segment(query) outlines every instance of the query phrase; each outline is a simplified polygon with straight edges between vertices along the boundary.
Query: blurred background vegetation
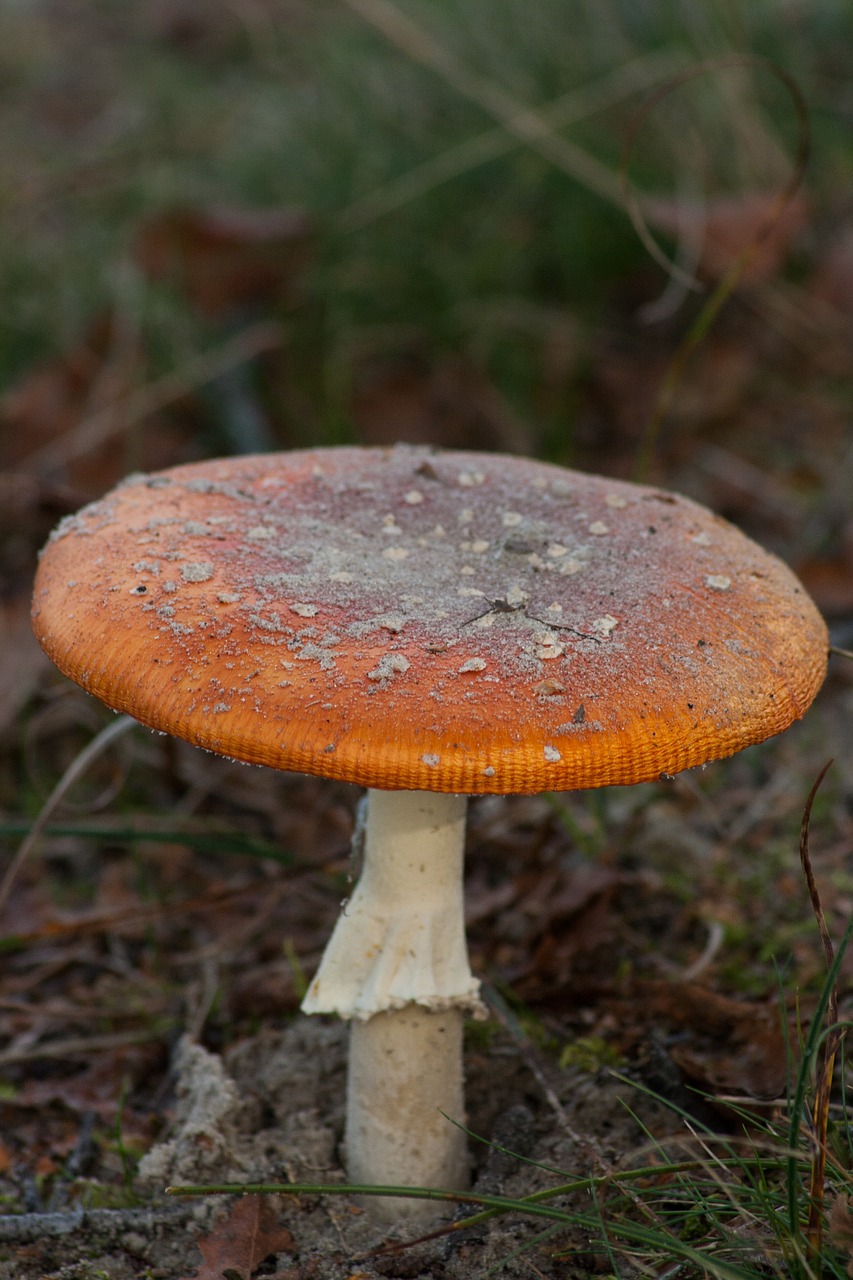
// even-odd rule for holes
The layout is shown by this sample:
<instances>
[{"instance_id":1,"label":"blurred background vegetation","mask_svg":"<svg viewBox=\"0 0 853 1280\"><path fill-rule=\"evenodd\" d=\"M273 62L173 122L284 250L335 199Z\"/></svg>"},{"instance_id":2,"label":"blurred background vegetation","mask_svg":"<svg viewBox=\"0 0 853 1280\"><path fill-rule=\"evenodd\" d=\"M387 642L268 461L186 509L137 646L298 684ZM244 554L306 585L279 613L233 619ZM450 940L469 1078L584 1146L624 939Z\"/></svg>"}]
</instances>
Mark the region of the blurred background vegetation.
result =
<instances>
[{"instance_id":1,"label":"blurred background vegetation","mask_svg":"<svg viewBox=\"0 0 853 1280\"><path fill-rule=\"evenodd\" d=\"M773 252L725 317L729 343L685 388L663 443L662 465L672 464L667 438L741 408L772 334L786 348L830 344L814 330L843 317L822 314L808 325L791 290L810 286L844 233L849 274L853 13L844 0L650 3L624 0L399 0L145 0L131 6L111 0L19 0L0 9L0 153L4 158L0 210L0 385L9 389L0 409L8 429L1 462L14 466L105 408L116 411L113 427L100 423L115 465L86 478L80 439L38 461L74 460L85 490L97 489L125 470L206 454L359 440L428 439L441 444L520 450L630 475L667 363L707 296L673 285L640 242L624 210L623 181L629 169L661 247L712 284L758 226L750 199L776 196L791 178L801 131L794 99L775 74L757 64L719 65L715 60L744 53L772 59L794 79L809 108L812 156L797 195L768 233ZM125 403L132 392L170 373L176 380L145 412ZM279 330L252 330L245 354L228 342L262 320ZM672 90L642 119L644 100L668 84ZM21 383L27 372L52 370L53 384ZM835 306L824 283L808 306ZM705 64L706 72L678 85L679 74ZM638 136L626 164L625 140L635 127Z\"/></svg>"}]
</instances>

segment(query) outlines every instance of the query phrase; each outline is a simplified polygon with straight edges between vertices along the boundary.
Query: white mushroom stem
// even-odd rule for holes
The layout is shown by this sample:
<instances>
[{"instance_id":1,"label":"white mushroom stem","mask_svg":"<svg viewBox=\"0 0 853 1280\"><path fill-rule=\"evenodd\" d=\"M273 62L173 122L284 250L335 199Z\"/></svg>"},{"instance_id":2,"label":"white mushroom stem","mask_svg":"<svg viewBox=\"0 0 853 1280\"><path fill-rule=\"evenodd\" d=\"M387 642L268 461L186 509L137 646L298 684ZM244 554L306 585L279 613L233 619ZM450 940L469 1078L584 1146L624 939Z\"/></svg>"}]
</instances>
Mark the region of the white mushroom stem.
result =
<instances>
[{"instance_id":1,"label":"white mushroom stem","mask_svg":"<svg viewBox=\"0 0 853 1280\"><path fill-rule=\"evenodd\" d=\"M346 1167L351 1183L464 1189L468 1184L467 1137L459 1126L465 1122L462 1050L464 1013L459 1009L431 1011L412 1003L402 1009L351 1023L346 1126ZM399 1198L369 1200L368 1207L375 1217L390 1219L424 1219L436 1217L435 1201Z\"/></svg>"},{"instance_id":2,"label":"white mushroom stem","mask_svg":"<svg viewBox=\"0 0 853 1280\"><path fill-rule=\"evenodd\" d=\"M346 1138L348 1171L352 1181L400 1185L463 1187L467 1179L465 1134L444 1116L463 1124L462 1026L465 1010L480 1012L479 983L471 976L464 933L462 878L466 801L462 797L422 792L368 792L363 872L338 922L302 1007L306 1013L333 1012L352 1020ZM402 1201L388 1204L388 1214L435 1212L428 1202Z\"/></svg>"}]
</instances>

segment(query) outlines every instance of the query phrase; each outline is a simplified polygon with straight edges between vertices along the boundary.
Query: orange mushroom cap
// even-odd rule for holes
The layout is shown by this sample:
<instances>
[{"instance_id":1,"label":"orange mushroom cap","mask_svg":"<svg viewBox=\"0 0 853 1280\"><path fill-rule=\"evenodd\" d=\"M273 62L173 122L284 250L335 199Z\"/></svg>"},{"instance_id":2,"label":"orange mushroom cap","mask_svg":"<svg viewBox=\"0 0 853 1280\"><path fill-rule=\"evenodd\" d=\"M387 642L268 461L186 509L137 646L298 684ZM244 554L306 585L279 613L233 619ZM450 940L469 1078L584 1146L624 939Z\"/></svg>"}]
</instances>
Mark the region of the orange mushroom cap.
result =
<instances>
[{"instance_id":1,"label":"orange mushroom cap","mask_svg":"<svg viewBox=\"0 0 853 1280\"><path fill-rule=\"evenodd\" d=\"M732 526L683 496L518 458L397 446L392 449L345 447L218 460L136 477L59 525L41 558L32 613L37 637L58 667L89 692L146 724L235 759L386 788L468 793L524 793L646 781L734 753L785 729L807 710L824 678L829 640L821 616L791 571Z\"/></svg>"}]
</instances>

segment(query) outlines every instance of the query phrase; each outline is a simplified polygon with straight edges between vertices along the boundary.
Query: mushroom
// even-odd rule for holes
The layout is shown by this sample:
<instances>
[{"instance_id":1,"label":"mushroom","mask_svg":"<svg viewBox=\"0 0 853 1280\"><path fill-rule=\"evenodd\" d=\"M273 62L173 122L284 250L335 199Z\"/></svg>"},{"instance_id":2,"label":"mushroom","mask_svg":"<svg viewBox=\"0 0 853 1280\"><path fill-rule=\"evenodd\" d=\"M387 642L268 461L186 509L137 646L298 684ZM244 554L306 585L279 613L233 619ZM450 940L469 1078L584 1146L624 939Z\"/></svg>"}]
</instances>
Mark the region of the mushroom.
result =
<instances>
[{"instance_id":1,"label":"mushroom","mask_svg":"<svg viewBox=\"0 0 853 1280\"><path fill-rule=\"evenodd\" d=\"M463 1101L462 1028L464 1015L482 1009L465 948L461 891L466 795L559 791L652 780L726 756L783 730L806 712L824 677L828 644L824 622L791 571L733 527L686 497L520 458L399 446L391 449L346 447L210 461L131 478L105 498L62 522L41 556L32 614L38 639L60 669L96 696L149 726L239 760L360 783L368 788L363 871L304 1001L306 1012L336 1013L352 1022L346 1143L348 1175L355 1182L463 1187L467 1176Z\"/></svg>"}]
</instances>

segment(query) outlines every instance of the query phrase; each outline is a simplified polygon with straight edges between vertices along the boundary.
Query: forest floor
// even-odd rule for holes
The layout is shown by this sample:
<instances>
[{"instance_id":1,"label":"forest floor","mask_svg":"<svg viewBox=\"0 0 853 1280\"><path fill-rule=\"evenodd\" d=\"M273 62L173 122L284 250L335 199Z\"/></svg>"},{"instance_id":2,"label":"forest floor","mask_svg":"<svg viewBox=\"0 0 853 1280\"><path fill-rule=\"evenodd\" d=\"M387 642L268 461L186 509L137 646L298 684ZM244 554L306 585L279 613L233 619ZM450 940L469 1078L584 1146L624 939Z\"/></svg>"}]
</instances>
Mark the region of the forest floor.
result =
<instances>
[{"instance_id":1,"label":"forest floor","mask_svg":"<svg viewBox=\"0 0 853 1280\"><path fill-rule=\"evenodd\" d=\"M831 758L811 815L811 858L829 933L838 942L853 911L853 662L836 655L814 708L784 735L722 763L653 784L574 795L473 798L468 831L466 901L473 970L483 981L491 1017L467 1028L466 1061L473 1191L516 1198L579 1181L549 1203L566 1211L560 1222L509 1213L459 1231L452 1225L472 1209L453 1205L447 1232L414 1245L412 1226L378 1227L364 1205L333 1195L176 1199L164 1193L172 1182L340 1183L346 1031L332 1020L304 1018L297 1006L350 885L355 787L237 765L136 727L113 741L45 813L52 790L113 715L54 672L29 631L29 598L37 551L56 521L136 469L151 469L221 452L392 440L520 452L630 480L646 455L649 479L707 503L795 567L827 618L837 647L853 646L853 234L848 153L826 122L850 117L830 38L812 79L799 67L817 114L818 162L684 366L655 432L655 408L703 303L686 302L653 324L643 313L668 287L641 252L623 253L592 298L591 278L633 234L624 215L582 215L539 156L470 191L470 206L433 209L435 239L422 251L426 198L358 240L328 213L359 194L328 181L323 209L307 208L319 160L300 151L270 179L265 159L329 104L304 93L314 74L301 50L323 33L313 5L144 3L127 29L106 6L33 4L0 14L1 57L16 71L4 89L0 142L18 186L3 213L0 259L8 337L0 352L0 896L0 1280L251 1280L341 1280L674 1275L704 1270L664 1241L718 1253L721 1225L747 1276L792 1274L777 1225L785 1190L775 1180L802 1045L825 980L826 960L798 853L807 794ZM403 58L370 80L383 127L420 162L451 147L429 128L477 132L446 84L427 90ZM838 1061L825 1211L826 1274L843 1277L853 1255L845 1064ZM682 1160L700 1166L730 1207L688 1215L683 1182L653 1213L642 1198L661 1189L649 1174L633 1199L619 1190L633 1168ZM714 208L699 272L712 287L762 224L751 194ZM714 1164L718 1146L768 1151L766 1218L744 1209L748 1171ZM286 65L296 78L294 118L269 107ZM839 972L839 1018L853 1014L853 953ZM755 151L776 155L754 103ZM650 1217L659 1235L656 1247L627 1230ZM341 164L353 114L340 94ZM410 96L401 130L389 86ZM472 41L472 65L497 53Z\"/></svg>"}]
</instances>

